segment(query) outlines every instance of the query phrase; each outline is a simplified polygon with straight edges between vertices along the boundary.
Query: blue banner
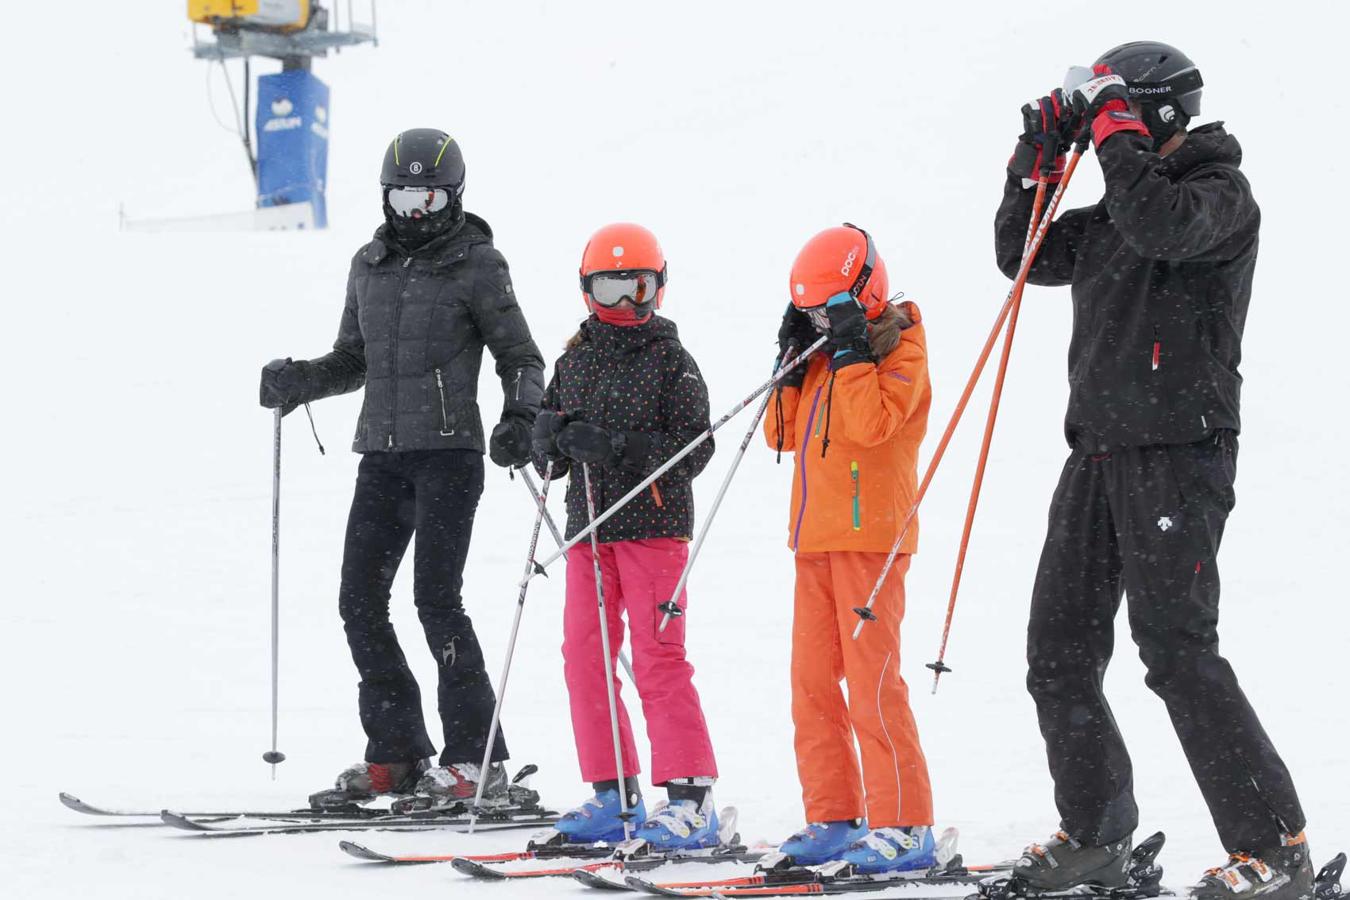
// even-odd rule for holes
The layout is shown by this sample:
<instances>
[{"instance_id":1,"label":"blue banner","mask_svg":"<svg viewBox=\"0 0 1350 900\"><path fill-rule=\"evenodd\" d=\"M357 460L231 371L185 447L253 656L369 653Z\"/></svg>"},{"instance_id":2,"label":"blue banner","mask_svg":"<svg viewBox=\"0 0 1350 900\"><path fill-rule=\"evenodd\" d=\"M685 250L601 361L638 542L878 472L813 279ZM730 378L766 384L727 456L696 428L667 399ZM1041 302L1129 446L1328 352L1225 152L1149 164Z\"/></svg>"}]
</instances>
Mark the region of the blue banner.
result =
<instances>
[{"instance_id":1,"label":"blue banner","mask_svg":"<svg viewBox=\"0 0 1350 900\"><path fill-rule=\"evenodd\" d=\"M329 87L308 71L294 70L259 77L256 120L258 179L258 206L264 207L309 201L313 206L316 227L326 228L325 190L328 141Z\"/></svg>"}]
</instances>

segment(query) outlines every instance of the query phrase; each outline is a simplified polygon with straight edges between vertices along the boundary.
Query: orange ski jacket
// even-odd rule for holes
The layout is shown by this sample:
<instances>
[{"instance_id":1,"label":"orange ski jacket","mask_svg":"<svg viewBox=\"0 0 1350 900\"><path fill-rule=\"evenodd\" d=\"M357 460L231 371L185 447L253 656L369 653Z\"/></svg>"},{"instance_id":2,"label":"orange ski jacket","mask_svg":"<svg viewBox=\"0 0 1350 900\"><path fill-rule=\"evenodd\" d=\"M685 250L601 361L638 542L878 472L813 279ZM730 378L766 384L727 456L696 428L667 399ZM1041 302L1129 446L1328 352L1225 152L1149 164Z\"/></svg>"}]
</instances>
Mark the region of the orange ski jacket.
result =
<instances>
[{"instance_id":1,"label":"orange ski jacket","mask_svg":"<svg viewBox=\"0 0 1350 900\"><path fill-rule=\"evenodd\" d=\"M810 361L802 388L780 388L765 417L764 434L770 448L795 452L788 532L789 548L803 552L846 551L888 552L899 535L917 490L917 461L931 403L925 334L918 306L907 301L900 306L914 324L901 330L898 320L888 317L873 326L869 340L881 359L876 365L852 365L831 373L829 352L818 352ZM899 551L910 555L917 550L918 524L916 517Z\"/></svg>"}]
</instances>

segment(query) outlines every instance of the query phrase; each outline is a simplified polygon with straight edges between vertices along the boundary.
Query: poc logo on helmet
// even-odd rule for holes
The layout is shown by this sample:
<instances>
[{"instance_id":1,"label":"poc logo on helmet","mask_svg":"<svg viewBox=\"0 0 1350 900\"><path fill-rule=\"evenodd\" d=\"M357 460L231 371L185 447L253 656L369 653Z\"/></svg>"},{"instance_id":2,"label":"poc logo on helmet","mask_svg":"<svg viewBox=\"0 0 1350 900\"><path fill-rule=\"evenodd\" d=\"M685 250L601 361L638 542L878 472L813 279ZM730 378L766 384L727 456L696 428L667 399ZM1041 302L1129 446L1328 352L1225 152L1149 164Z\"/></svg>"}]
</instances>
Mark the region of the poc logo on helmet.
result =
<instances>
[{"instance_id":1,"label":"poc logo on helmet","mask_svg":"<svg viewBox=\"0 0 1350 900\"><path fill-rule=\"evenodd\" d=\"M414 175L420 174L423 170L421 161L414 161L409 164L409 172Z\"/></svg>"},{"instance_id":2,"label":"poc logo on helmet","mask_svg":"<svg viewBox=\"0 0 1350 900\"><path fill-rule=\"evenodd\" d=\"M1170 105L1166 105L1158 108L1158 115L1162 122L1170 124L1175 119L1176 115L1174 108Z\"/></svg>"},{"instance_id":3,"label":"poc logo on helmet","mask_svg":"<svg viewBox=\"0 0 1350 900\"><path fill-rule=\"evenodd\" d=\"M856 248L852 248L849 252L840 271L842 275L847 276L851 274L852 266L856 260L858 254Z\"/></svg>"}]
</instances>

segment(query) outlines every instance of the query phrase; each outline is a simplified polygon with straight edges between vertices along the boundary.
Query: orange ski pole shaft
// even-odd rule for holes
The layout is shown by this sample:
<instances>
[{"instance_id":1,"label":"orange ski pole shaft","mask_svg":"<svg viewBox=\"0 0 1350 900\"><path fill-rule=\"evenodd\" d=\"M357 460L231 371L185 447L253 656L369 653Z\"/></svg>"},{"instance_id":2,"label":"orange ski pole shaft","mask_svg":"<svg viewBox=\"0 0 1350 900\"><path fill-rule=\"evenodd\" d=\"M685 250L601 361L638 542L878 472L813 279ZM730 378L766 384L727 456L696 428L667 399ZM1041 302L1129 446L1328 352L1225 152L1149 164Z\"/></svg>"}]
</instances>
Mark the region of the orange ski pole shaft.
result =
<instances>
[{"instance_id":1,"label":"orange ski pole shaft","mask_svg":"<svg viewBox=\"0 0 1350 900\"><path fill-rule=\"evenodd\" d=\"M865 624L875 619L872 609L917 513L935 473L943 458L1011 310L1019 285L1024 284L1032 264L1060 202L1072 172L1082 151L1076 148L1064 175L1051 197L1048 209L1039 219L1033 214L1029 226L1030 237L1024 246L1024 251L1017 275L982 349L970 377L928 465L913 502L901 527L901 531L891 548L866 604L853 609L860 619L852 635L854 640L858 639ZM1039 184L1033 213L1039 212L1046 188L1046 184Z\"/></svg>"},{"instance_id":2,"label":"orange ski pole shaft","mask_svg":"<svg viewBox=\"0 0 1350 900\"><path fill-rule=\"evenodd\" d=\"M964 567L999 409L1022 299L1031 266L1024 260L1018 279L1014 284L1010 299L1011 306L998 368L995 379L979 456L973 481L955 567L939 653L936 661L926 666L934 670L933 692L935 693L942 674L951 669L945 665L945 652L948 645L955 607ZM1034 255L1043 240L1046 229L1043 225L1052 219L1063 191L1081 157L1082 151L1076 149L1069 162L1042 225L1037 231L1036 246L1027 248ZM1045 187L1043 178L1039 188Z\"/></svg>"}]
</instances>

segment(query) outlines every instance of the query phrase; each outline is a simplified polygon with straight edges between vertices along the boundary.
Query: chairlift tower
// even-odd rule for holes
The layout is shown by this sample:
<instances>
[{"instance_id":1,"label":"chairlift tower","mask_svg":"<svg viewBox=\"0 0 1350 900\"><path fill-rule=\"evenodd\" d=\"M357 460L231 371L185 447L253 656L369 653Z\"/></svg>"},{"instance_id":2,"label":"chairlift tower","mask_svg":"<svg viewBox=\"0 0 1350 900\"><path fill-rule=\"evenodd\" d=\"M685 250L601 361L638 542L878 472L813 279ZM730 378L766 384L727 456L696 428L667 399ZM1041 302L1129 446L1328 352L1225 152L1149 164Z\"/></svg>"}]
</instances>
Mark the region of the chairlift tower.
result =
<instances>
[{"instance_id":1,"label":"chairlift tower","mask_svg":"<svg viewBox=\"0 0 1350 900\"><path fill-rule=\"evenodd\" d=\"M226 60L241 59L244 64L243 110L235 114L256 187L256 212L249 218L257 229L324 228L327 223L325 196L330 117L330 88L312 73L313 60L346 47L378 43L375 21L375 0L367 0L368 23L358 24L353 17L351 0L345 2L346 22L340 19L342 0L330 0L333 14L317 0L188 0L188 18L194 23L192 52L196 58L219 63L224 71ZM255 57L278 60L282 71L257 78L252 131L250 125L251 61ZM198 25L210 28L210 39L200 38Z\"/></svg>"}]
</instances>

